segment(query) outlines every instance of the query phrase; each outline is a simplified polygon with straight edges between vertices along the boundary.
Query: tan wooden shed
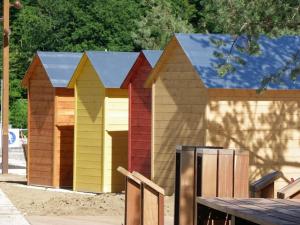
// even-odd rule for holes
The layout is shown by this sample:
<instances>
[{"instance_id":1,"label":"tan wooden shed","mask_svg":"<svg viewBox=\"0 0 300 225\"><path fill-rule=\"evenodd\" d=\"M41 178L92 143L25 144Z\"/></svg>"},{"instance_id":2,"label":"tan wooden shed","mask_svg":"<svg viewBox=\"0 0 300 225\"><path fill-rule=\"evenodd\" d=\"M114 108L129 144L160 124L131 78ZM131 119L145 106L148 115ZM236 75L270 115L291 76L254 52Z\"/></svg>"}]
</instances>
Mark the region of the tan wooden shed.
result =
<instances>
[{"instance_id":1,"label":"tan wooden shed","mask_svg":"<svg viewBox=\"0 0 300 225\"><path fill-rule=\"evenodd\" d=\"M235 38L228 35L176 34L166 47L160 59L151 73L145 85L152 88L152 177L153 181L164 188L167 194L172 194L174 190L175 158L176 145L220 146L226 148L242 149L250 151L250 180L254 180L266 174L271 170L278 170L284 173L283 179L277 180L275 191L286 184L288 180L300 177L300 113L299 109L300 89L299 79L292 81L288 72L282 74L278 82L271 82L268 87L270 89L260 94L256 93L262 80L271 74L280 71L285 65L292 66L291 60L296 57L300 49L300 37L294 36L286 36L275 39L270 39L262 36L257 40L261 51L259 55L248 55L234 48L230 57L240 57L246 64L240 63L235 66L236 70L222 77L218 71L218 66L225 60ZM248 43L243 41L240 47L246 48Z\"/></svg>"},{"instance_id":2,"label":"tan wooden shed","mask_svg":"<svg viewBox=\"0 0 300 225\"><path fill-rule=\"evenodd\" d=\"M28 153L27 174L28 184L41 186L64 187L72 186L73 178L73 144L74 122L74 90L66 88L67 85L82 55L81 53L53 52L37 52L23 79L22 84L28 91Z\"/></svg>"}]
</instances>

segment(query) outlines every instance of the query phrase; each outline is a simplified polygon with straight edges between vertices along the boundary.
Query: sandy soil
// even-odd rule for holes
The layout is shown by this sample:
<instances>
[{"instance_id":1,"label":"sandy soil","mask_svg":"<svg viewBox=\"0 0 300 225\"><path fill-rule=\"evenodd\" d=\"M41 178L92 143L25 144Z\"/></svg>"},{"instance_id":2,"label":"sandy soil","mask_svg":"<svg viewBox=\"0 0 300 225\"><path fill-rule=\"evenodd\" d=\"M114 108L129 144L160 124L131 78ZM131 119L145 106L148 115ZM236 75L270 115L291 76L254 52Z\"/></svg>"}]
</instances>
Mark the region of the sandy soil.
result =
<instances>
[{"instance_id":1,"label":"sandy soil","mask_svg":"<svg viewBox=\"0 0 300 225\"><path fill-rule=\"evenodd\" d=\"M71 192L62 192L58 190L32 187L25 186L26 182L25 177L19 176L14 176L10 175L6 176L0 175L0 187L18 209L24 214L30 216L100 216L123 216L124 212L124 194L99 194L95 195L91 194L86 194ZM173 213L173 197L165 197L165 215L170 217Z\"/></svg>"}]
</instances>

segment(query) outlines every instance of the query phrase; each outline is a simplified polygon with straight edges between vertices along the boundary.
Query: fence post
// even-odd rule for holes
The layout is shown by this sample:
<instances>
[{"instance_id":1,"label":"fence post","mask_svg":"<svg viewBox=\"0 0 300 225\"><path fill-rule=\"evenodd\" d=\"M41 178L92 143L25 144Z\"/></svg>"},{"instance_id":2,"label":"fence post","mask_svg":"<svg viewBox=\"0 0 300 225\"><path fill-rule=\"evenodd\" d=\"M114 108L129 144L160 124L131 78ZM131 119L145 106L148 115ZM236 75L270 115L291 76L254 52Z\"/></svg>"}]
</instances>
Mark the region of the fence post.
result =
<instances>
[{"instance_id":1,"label":"fence post","mask_svg":"<svg viewBox=\"0 0 300 225\"><path fill-rule=\"evenodd\" d=\"M125 225L141 225L141 181L135 177L128 171L122 167L118 167L117 170L118 171L125 176Z\"/></svg>"}]
</instances>

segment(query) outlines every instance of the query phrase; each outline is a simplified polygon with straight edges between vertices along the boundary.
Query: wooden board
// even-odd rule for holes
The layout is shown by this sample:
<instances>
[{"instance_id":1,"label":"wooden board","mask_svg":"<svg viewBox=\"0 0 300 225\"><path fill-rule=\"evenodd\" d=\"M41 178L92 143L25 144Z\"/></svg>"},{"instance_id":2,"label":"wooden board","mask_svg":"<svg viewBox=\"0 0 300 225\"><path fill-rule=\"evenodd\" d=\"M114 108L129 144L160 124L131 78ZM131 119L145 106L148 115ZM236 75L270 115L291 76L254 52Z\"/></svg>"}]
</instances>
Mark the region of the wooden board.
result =
<instances>
[{"instance_id":1,"label":"wooden board","mask_svg":"<svg viewBox=\"0 0 300 225\"><path fill-rule=\"evenodd\" d=\"M123 175L125 176L125 225L141 225L142 211L142 201L141 194L142 192L141 181L135 177L127 170L122 167L118 167L117 170L119 172Z\"/></svg>"},{"instance_id":2,"label":"wooden board","mask_svg":"<svg viewBox=\"0 0 300 225\"><path fill-rule=\"evenodd\" d=\"M150 188L145 187L144 189L143 187L143 215L142 224L145 225L159 225L159 216L158 209L159 211L158 204L159 206L158 196L157 192L154 191Z\"/></svg>"},{"instance_id":3,"label":"wooden board","mask_svg":"<svg viewBox=\"0 0 300 225\"><path fill-rule=\"evenodd\" d=\"M201 196L206 197L216 197L217 195L217 161L218 163L217 157L218 159L217 151L213 154L207 152L202 154L202 174L201 181L202 185Z\"/></svg>"},{"instance_id":4,"label":"wooden board","mask_svg":"<svg viewBox=\"0 0 300 225\"><path fill-rule=\"evenodd\" d=\"M234 155L233 150L219 150L218 161L218 182L217 180L218 186L218 191L217 196L220 197L233 197L233 175Z\"/></svg>"},{"instance_id":5,"label":"wooden board","mask_svg":"<svg viewBox=\"0 0 300 225\"><path fill-rule=\"evenodd\" d=\"M126 204L125 221L125 225L140 225L141 223L141 185L137 183L133 180L127 177L126 182Z\"/></svg>"},{"instance_id":6,"label":"wooden board","mask_svg":"<svg viewBox=\"0 0 300 225\"><path fill-rule=\"evenodd\" d=\"M249 153L247 152L235 151L234 160L234 197L237 198L245 198L249 197Z\"/></svg>"},{"instance_id":7,"label":"wooden board","mask_svg":"<svg viewBox=\"0 0 300 225\"><path fill-rule=\"evenodd\" d=\"M195 151L182 151L181 156L181 162L179 166L180 170L181 173L179 174L180 182L179 204L179 212L178 210L179 215L179 219L178 224L191 224L191 222L195 220L196 211L195 198Z\"/></svg>"},{"instance_id":8,"label":"wooden board","mask_svg":"<svg viewBox=\"0 0 300 225\"><path fill-rule=\"evenodd\" d=\"M198 204L218 211L223 212L237 218L243 222L239 224L244 224L250 222L257 224L266 225L296 225L300 219L300 203L290 201L280 200L258 199L260 198L252 199L232 199L212 198L208 198L199 197L197 200Z\"/></svg>"}]
</instances>

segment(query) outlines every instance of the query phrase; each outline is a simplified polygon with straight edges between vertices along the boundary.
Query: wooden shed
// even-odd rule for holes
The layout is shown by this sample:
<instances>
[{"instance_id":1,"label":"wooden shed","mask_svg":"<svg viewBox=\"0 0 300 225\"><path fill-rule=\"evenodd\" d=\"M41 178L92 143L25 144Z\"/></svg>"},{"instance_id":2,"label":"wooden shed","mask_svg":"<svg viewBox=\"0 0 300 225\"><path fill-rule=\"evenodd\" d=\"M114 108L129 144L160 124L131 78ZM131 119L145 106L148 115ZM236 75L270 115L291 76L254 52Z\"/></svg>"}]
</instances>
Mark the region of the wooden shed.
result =
<instances>
[{"instance_id":1,"label":"wooden shed","mask_svg":"<svg viewBox=\"0 0 300 225\"><path fill-rule=\"evenodd\" d=\"M73 180L73 141L74 119L74 91L66 87L82 55L81 53L53 52L37 52L21 84L28 89L28 153L27 176L29 185L36 185L58 187L71 187Z\"/></svg>"},{"instance_id":2,"label":"wooden shed","mask_svg":"<svg viewBox=\"0 0 300 225\"><path fill-rule=\"evenodd\" d=\"M144 84L150 73L161 55L162 51L148 50L144 50L139 55L135 63L128 74L121 87L122 88L128 89L129 97L129 120L128 143L128 170L140 172L140 173L149 178L151 177L151 97L151 89L144 87Z\"/></svg>"},{"instance_id":3,"label":"wooden shed","mask_svg":"<svg viewBox=\"0 0 300 225\"><path fill-rule=\"evenodd\" d=\"M133 65L138 55L137 53L119 52L95 52L89 51L84 54L68 86L75 89L75 130L74 161L74 183L73 187L75 191L96 192L116 192L121 191L124 186L122 177L117 171L117 167L121 166L127 169L128 124L128 91L125 89L119 89L127 74Z\"/></svg>"},{"instance_id":4,"label":"wooden shed","mask_svg":"<svg viewBox=\"0 0 300 225\"><path fill-rule=\"evenodd\" d=\"M232 62L236 69L222 77L218 71L218 67L226 58L235 38L228 35L178 34L172 38L146 82L146 86L152 88L152 179L166 190L167 194L173 193L174 187L175 145L221 146L227 148L241 149L250 151L250 180L259 178L272 170L283 171L284 177L276 183L276 190L285 185L288 180L300 177L300 110L299 106L300 84L298 77L295 81L291 80L288 71L282 73L279 82L271 82L268 86L268 90L258 95L256 90L260 87L262 79L282 70L282 68L295 66L295 58L299 58L300 44L300 37L294 36L286 36L276 39L270 39L261 35L257 42L260 46L260 54L250 55L234 47L230 56L241 63ZM246 37L240 39L239 48L244 49L248 47Z\"/></svg>"}]
</instances>

